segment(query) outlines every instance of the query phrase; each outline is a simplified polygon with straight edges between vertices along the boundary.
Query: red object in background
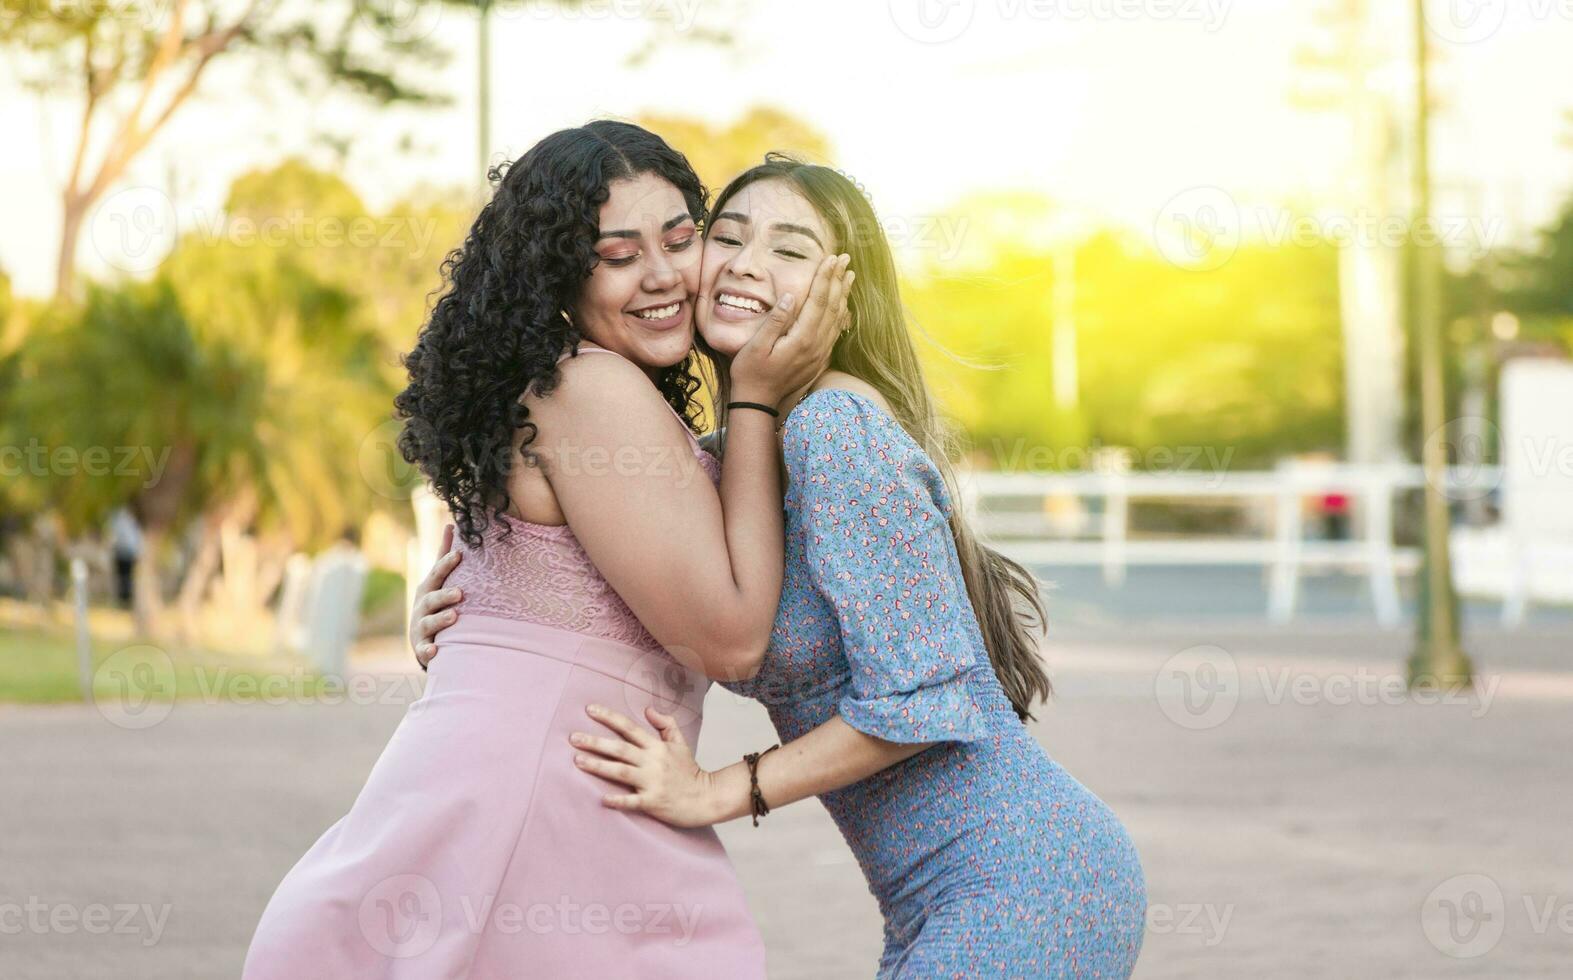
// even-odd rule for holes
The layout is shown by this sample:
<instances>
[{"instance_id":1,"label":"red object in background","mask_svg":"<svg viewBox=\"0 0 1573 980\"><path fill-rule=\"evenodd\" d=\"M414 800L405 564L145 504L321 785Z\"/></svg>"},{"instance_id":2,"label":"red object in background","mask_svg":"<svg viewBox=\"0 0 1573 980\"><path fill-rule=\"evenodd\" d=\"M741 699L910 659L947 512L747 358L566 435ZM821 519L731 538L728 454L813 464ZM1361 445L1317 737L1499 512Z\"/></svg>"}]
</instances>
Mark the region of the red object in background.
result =
<instances>
[{"instance_id":1,"label":"red object in background","mask_svg":"<svg viewBox=\"0 0 1573 980\"><path fill-rule=\"evenodd\" d=\"M1321 510L1325 513L1344 513L1348 511L1349 505L1349 498L1346 494L1324 494L1321 503Z\"/></svg>"}]
</instances>

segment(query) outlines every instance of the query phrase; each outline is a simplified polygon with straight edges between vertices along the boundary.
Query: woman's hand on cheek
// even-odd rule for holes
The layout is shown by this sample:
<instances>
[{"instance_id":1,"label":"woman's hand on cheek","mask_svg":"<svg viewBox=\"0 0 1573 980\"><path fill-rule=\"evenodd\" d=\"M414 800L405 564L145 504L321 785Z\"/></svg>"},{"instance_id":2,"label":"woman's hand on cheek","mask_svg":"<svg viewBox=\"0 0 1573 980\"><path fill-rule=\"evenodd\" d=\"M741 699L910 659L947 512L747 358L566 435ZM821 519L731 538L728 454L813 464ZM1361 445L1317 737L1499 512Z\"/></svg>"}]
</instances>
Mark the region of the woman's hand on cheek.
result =
<instances>
[{"instance_id":1,"label":"woman's hand on cheek","mask_svg":"<svg viewBox=\"0 0 1573 980\"><path fill-rule=\"evenodd\" d=\"M808 300L784 339L802 344L806 352L806 359L816 367L802 383L810 383L827 368L834 345L849 321L848 299L856 273L849 268L851 257L844 254L828 258L817 272Z\"/></svg>"},{"instance_id":2,"label":"woman's hand on cheek","mask_svg":"<svg viewBox=\"0 0 1573 980\"><path fill-rule=\"evenodd\" d=\"M806 300L798 307L790 293L781 297L761 328L738 353L731 368L735 394L741 399L778 404L786 395L812 382L828 367L830 355L847 309L847 295L854 275L847 268L850 256L829 256L820 263Z\"/></svg>"}]
</instances>

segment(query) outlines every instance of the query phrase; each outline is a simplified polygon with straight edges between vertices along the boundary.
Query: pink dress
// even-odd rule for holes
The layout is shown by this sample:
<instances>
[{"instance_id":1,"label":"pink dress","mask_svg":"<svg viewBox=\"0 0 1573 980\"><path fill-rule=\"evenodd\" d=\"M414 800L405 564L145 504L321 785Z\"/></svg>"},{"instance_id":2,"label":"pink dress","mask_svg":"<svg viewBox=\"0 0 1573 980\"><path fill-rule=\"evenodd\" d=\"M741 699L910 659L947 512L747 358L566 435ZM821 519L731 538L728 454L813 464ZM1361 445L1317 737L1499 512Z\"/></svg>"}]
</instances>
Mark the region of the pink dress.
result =
<instances>
[{"instance_id":1,"label":"pink dress","mask_svg":"<svg viewBox=\"0 0 1573 980\"><path fill-rule=\"evenodd\" d=\"M674 829L646 816L607 809L599 800L612 786L575 768L568 734L594 728L582 709L594 701L641 719L648 704L677 715L691 745L697 742L708 679L671 659L595 568L569 529L505 518L510 537L494 525L483 550L468 549L448 583L465 590L458 621L441 634L424 693L408 710L349 813L332 826L288 873L264 911L246 959L243 980L611 978L765 977L764 948L728 858L713 829ZM692 451L714 482L720 468L689 434Z\"/></svg>"}]
</instances>

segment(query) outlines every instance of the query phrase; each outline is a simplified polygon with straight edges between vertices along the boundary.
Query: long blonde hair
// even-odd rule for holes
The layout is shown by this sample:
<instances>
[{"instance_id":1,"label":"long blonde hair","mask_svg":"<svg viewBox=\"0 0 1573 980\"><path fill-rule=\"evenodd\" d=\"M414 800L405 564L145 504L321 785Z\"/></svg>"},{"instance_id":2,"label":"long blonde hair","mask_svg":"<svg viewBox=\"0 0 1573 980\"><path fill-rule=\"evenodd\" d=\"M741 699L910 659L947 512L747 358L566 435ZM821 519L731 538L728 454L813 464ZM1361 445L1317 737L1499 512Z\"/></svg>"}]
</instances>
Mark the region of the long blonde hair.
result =
<instances>
[{"instance_id":1,"label":"long blonde hair","mask_svg":"<svg viewBox=\"0 0 1573 980\"><path fill-rule=\"evenodd\" d=\"M729 199L751 183L770 179L785 180L807 200L831 228L841 251L851 255L851 268L857 272L849 297L850 329L836 342L829 366L870 383L886 398L898 423L935 462L954 504L949 522L965 584L995 673L1019 717L1030 720L1032 705L1051 696L1052 686L1040 656L1040 640L1048 626L1038 580L1020 564L979 542L965 515L952 461L959 441L941 417L927 385L910 332L891 248L868 198L849 178L834 170L772 152L765 161L735 178L718 196L710 213L720 213ZM724 428L730 383L725 370L717 370L710 383L716 394L717 428ZM718 357L699 339L698 344L714 363Z\"/></svg>"}]
</instances>

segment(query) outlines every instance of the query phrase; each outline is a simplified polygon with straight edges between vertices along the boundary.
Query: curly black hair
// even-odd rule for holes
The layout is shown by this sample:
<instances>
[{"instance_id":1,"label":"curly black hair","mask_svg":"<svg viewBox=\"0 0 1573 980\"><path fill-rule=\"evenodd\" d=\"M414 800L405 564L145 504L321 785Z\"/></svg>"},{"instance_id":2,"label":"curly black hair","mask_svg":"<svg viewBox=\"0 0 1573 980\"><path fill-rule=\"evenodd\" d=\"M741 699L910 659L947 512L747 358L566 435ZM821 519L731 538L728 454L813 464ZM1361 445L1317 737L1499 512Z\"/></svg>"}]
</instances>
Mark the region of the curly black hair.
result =
<instances>
[{"instance_id":1,"label":"curly black hair","mask_svg":"<svg viewBox=\"0 0 1573 980\"><path fill-rule=\"evenodd\" d=\"M496 517L507 509L506 481L515 456L511 446L516 430L526 430L517 456L531 460L536 428L520 398L526 391L548 396L560 381L557 359L583 336L563 312L573 307L598 258L593 247L598 231L600 207L609 199L611 182L653 173L680 190L696 223L704 224L706 191L687 159L653 132L628 123L602 120L547 136L516 161L495 166L487 174L497 190L476 218L462 246L448 253L441 266L442 292L410 353L403 358L410 382L394 401L396 416L407 421L397 443L405 460L419 468L452 513L460 538L477 548ZM698 432L696 353L661 372L656 384L667 402Z\"/></svg>"}]
</instances>

